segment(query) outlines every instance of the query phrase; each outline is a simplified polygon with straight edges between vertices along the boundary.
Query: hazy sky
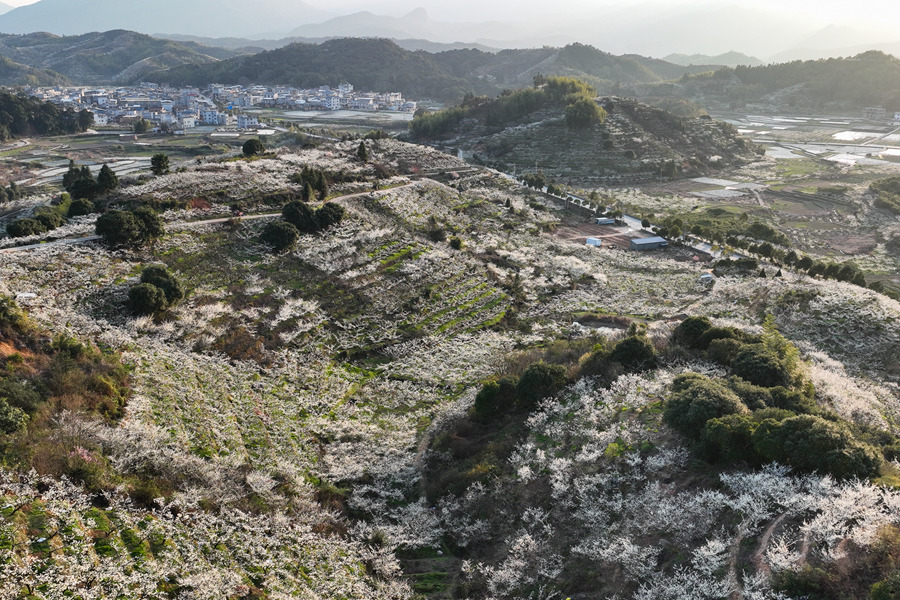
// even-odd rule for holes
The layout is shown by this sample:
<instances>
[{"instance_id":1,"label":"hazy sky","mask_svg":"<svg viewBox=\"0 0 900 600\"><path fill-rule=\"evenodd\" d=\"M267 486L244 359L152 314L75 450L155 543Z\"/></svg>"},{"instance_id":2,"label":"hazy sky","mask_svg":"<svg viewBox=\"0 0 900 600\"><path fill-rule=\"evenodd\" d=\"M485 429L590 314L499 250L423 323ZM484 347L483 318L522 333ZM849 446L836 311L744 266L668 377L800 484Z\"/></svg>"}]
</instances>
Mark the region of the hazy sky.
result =
<instances>
[{"instance_id":1,"label":"hazy sky","mask_svg":"<svg viewBox=\"0 0 900 600\"><path fill-rule=\"evenodd\" d=\"M895 0L858 0L851 2L844 0L756 0L749 4L739 0L555 0L551 3L544 0L495 0L489 3L482 0L457 0L450 2L443 0L306 0L307 3L321 9L336 12L367 10L378 13L399 15L419 6L426 8L433 18L440 20L467 21L482 21L486 18L513 21L520 17L544 14L576 14L583 11L597 12L605 7L626 8L630 6L657 4L661 6L670 7L681 5L740 6L766 9L779 14L791 13L791 17L801 16L808 21L885 28L900 23L900 3Z\"/></svg>"}]
</instances>

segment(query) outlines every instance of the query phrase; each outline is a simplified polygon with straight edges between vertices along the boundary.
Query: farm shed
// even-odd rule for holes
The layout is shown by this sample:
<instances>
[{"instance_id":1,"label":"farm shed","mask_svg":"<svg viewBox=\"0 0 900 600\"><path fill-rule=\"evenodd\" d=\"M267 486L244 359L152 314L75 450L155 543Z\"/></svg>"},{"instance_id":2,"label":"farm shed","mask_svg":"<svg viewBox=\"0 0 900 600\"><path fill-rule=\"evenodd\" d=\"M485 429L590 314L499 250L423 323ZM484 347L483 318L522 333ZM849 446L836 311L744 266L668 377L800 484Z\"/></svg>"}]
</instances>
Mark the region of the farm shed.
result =
<instances>
[{"instance_id":1,"label":"farm shed","mask_svg":"<svg viewBox=\"0 0 900 600\"><path fill-rule=\"evenodd\" d=\"M599 217L594 219L595 225L615 225L617 221L613 218L607 218Z\"/></svg>"},{"instance_id":2,"label":"farm shed","mask_svg":"<svg viewBox=\"0 0 900 600\"><path fill-rule=\"evenodd\" d=\"M639 251L660 249L668 247L668 241L664 238L656 236L658 237L631 239L630 246L631 250L635 250Z\"/></svg>"},{"instance_id":3,"label":"farm shed","mask_svg":"<svg viewBox=\"0 0 900 600\"><path fill-rule=\"evenodd\" d=\"M600 247L602 246L602 239L600 238L593 237L590 237L586 238L586 245Z\"/></svg>"}]
</instances>

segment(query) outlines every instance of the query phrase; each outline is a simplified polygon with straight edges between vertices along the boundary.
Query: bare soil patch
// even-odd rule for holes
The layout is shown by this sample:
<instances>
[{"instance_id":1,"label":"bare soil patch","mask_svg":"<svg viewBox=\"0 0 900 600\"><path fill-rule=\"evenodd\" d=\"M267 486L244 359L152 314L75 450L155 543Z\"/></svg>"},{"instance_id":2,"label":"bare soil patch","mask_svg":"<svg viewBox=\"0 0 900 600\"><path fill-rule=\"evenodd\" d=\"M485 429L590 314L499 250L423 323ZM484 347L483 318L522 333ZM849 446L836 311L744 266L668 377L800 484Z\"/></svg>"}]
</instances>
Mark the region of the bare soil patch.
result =
<instances>
[{"instance_id":1,"label":"bare soil patch","mask_svg":"<svg viewBox=\"0 0 900 600\"><path fill-rule=\"evenodd\" d=\"M601 239L603 243L602 248L613 247L626 250L630 248L630 240L640 236L633 235L633 230L617 226L605 226L586 223L585 224L560 226L555 230L555 236L569 242L580 244L585 244L588 237L596 237ZM627 233L632 230L632 234Z\"/></svg>"}]
</instances>

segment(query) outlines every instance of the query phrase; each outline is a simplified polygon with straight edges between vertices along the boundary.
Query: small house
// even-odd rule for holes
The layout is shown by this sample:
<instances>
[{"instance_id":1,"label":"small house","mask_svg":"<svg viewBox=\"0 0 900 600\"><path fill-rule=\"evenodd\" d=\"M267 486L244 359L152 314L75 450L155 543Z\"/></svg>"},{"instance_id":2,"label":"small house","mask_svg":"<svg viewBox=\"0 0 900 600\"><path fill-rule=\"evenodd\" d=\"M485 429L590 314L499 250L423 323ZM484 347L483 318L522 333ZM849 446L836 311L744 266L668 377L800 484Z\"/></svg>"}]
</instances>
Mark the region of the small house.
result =
<instances>
[{"instance_id":1,"label":"small house","mask_svg":"<svg viewBox=\"0 0 900 600\"><path fill-rule=\"evenodd\" d=\"M602 247L602 239L600 238L592 237L588 237L586 240L586 245L590 246L601 247Z\"/></svg>"},{"instance_id":2,"label":"small house","mask_svg":"<svg viewBox=\"0 0 900 600\"><path fill-rule=\"evenodd\" d=\"M630 250L642 251L660 249L664 249L668 247L668 241L664 238L656 236L658 237L632 239L630 245Z\"/></svg>"}]
</instances>

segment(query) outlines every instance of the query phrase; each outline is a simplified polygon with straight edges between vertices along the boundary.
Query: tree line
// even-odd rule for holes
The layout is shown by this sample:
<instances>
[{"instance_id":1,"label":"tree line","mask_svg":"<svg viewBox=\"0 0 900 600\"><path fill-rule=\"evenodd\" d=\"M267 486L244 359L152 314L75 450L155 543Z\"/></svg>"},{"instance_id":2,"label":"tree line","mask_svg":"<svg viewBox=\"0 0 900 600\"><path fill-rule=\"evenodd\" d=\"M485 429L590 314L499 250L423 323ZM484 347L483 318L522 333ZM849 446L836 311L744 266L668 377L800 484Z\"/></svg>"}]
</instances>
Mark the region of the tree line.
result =
<instances>
[{"instance_id":1,"label":"tree line","mask_svg":"<svg viewBox=\"0 0 900 600\"><path fill-rule=\"evenodd\" d=\"M32 135L59 135L85 132L93 123L93 114L88 111L61 110L52 103L0 91L0 141Z\"/></svg>"},{"instance_id":2,"label":"tree line","mask_svg":"<svg viewBox=\"0 0 900 600\"><path fill-rule=\"evenodd\" d=\"M410 124L410 129L414 136L422 138L434 138L448 133L465 118L472 117L480 119L490 126L502 126L523 118L541 109L549 107L564 107L565 123L570 129L583 130L604 122L608 113L595 100L596 90L581 80L567 77L544 77L539 75L534 78L534 87L518 90L506 90L494 99L467 93L459 105L446 110L432 113L418 112Z\"/></svg>"}]
</instances>

